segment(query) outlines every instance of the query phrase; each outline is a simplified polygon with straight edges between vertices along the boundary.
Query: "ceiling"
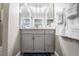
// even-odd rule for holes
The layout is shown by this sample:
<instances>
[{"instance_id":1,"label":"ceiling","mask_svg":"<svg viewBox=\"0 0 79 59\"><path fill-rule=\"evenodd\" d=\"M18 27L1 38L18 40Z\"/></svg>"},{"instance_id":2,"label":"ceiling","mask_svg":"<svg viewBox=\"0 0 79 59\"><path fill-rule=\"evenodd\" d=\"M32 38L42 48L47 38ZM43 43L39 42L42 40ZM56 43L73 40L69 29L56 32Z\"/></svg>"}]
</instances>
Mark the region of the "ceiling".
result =
<instances>
[{"instance_id":1,"label":"ceiling","mask_svg":"<svg viewBox=\"0 0 79 59\"><path fill-rule=\"evenodd\" d=\"M47 6L51 3L27 3L28 6L35 6L33 7L39 6L40 7Z\"/></svg>"},{"instance_id":2,"label":"ceiling","mask_svg":"<svg viewBox=\"0 0 79 59\"><path fill-rule=\"evenodd\" d=\"M47 10L50 9L50 12L49 13L52 13L53 12L53 9L52 8L51 9L49 7L50 6L50 3L27 3L27 4L22 3L20 4L20 14L21 14L21 16L26 16L29 17L30 14L32 17L44 17L46 13ZM53 6L52 6L53 7ZM52 10L52 11L51 10Z\"/></svg>"}]
</instances>

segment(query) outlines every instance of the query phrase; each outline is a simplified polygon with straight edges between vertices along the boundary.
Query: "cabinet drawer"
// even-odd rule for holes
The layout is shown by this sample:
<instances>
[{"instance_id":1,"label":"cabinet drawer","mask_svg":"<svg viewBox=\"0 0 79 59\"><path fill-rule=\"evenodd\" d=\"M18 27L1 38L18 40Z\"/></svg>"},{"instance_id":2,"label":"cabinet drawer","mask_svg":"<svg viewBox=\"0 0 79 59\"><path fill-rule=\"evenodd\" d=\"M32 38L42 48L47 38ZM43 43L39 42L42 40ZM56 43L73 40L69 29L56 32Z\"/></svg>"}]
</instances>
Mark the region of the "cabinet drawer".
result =
<instances>
[{"instance_id":1,"label":"cabinet drawer","mask_svg":"<svg viewBox=\"0 0 79 59\"><path fill-rule=\"evenodd\" d=\"M23 29L22 28L21 33L33 33L33 30L29 29Z\"/></svg>"},{"instance_id":2,"label":"cabinet drawer","mask_svg":"<svg viewBox=\"0 0 79 59\"><path fill-rule=\"evenodd\" d=\"M36 29L32 31L34 32L32 33L37 34L44 34L44 30L40 29L38 29L40 30Z\"/></svg>"},{"instance_id":3,"label":"cabinet drawer","mask_svg":"<svg viewBox=\"0 0 79 59\"><path fill-rule=\"evenodd\" d=\"M54 34L55 31L51 29L47 30L45 30L45 34Z\"/></svg>"}]
</instances>

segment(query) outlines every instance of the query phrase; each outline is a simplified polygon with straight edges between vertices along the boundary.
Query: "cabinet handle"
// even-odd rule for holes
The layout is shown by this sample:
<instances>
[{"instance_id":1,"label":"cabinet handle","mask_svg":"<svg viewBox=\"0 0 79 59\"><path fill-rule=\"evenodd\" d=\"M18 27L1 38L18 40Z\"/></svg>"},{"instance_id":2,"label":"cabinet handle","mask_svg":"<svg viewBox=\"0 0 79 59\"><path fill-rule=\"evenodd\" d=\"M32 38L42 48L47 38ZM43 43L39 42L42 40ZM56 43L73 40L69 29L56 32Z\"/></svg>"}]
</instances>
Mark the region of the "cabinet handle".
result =
<instances>
[{"instance_id":1,"label":"cabinet handle","mask_svg":"<svg viewBox=\"0 0 79 59\"><path fill-rule=\"evenodd\" d=\"M1 19L0 21L1 23Z\"/></svg>"},{"instance_id":2,"label":"cabinet handle","mask_svg":"<svg viewBox=\"0 0 79 59\"><path fill-rule=\"evenodd\" d=\"M32 37L33 40L36 38Z\"/></svg>"}]
</instances>

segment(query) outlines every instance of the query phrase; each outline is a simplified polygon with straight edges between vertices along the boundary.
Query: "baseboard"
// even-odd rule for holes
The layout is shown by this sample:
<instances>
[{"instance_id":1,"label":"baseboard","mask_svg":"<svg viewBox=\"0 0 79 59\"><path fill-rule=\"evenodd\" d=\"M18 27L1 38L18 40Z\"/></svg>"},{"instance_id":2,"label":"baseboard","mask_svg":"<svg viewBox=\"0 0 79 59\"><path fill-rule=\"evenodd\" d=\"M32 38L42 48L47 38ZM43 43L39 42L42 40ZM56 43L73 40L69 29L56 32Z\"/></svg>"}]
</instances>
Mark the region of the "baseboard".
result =
<instances>
[{"instance_id":1,"label":"baseboard","mask_svg":"<svg viewBox=\"0 0 79 59\"><path fill-rule=\"evenodd\" d=\"M20 56L21 55L21 51L19 51L16 55L16 56Z\"/></svg>"},{"instance_id":2,"label":"baseboard","mask_svg":"<svg viewBox=\"0 0 79 59\"><path fill-rule=\"evenodd\" d=\"M55 56L60 56L56 51L54 52Z\"/></svg>"}]
</instances>

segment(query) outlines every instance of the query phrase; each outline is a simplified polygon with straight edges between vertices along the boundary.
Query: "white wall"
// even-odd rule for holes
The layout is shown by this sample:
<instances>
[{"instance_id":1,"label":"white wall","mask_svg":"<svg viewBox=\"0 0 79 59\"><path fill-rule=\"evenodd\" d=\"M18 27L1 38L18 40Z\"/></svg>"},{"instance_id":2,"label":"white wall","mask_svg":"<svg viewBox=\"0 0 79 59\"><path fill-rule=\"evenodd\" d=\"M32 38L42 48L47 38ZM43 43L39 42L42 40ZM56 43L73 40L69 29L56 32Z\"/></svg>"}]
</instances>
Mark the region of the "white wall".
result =
<instances>
[{"instance_id":1,"label":"white wall","mask_svg":"<svg viewBox=\"0 0 79 59\"><path fill-rule=\"evenodd\" d=\"M16 45L19 44L19 45L17 46L17 47L15 47L15 44L17 40L17 37L19 35L19 4L18 3L11 3L11 4L9 4L9 22L8 22L8 55L13 55L14 51L15 48L17 48L18 50L16 51L17 54L18 50L20 50L20 48L19 48L20 46L19 46L20 45L19 42ZM19 40L18 40L19 41ZM19 47L18 46L19 46ZM17 47L18 47L18 48Z\"/></svg>"}]
</instances>

